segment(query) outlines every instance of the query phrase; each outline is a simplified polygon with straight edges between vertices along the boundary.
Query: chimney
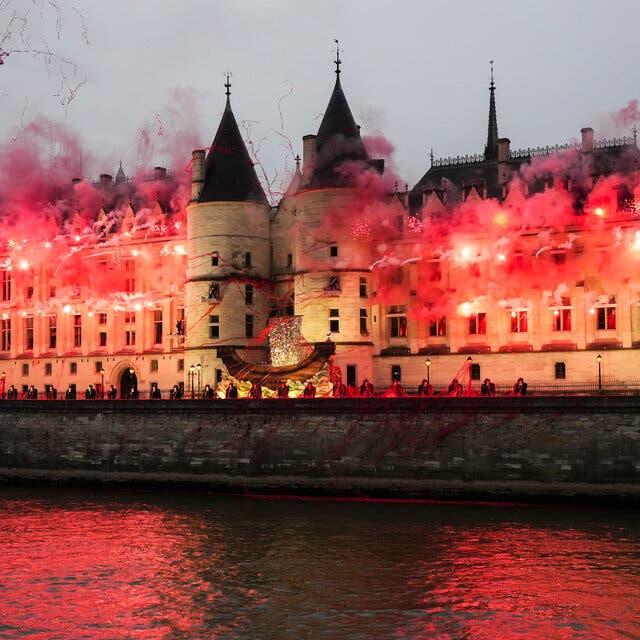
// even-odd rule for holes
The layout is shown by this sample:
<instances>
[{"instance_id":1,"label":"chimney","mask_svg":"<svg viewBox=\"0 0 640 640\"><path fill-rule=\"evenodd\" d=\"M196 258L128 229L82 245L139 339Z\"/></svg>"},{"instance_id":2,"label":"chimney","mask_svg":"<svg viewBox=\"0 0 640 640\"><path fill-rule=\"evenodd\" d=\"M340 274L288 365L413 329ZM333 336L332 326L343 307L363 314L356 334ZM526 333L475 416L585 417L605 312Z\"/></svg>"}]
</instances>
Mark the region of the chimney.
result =
<instances>
[{"instance_id":1,"label":"chimney","mask_svg":"<svg viewBox=\"0 0 640 640\"><path fill-rule=\"evenodd\" d=\"M316 140L317 136L312 134L303 136L303 175L301 183L302 185L306 185L310 183L314 171L316 158Z\"/></svg>"},{"instance_id":2,"label":"chimney","mask_svg":"<svg viewBox=\"0 0 640 640\"><path fill-rule=\"evenodd\" d=\"M510 157L510 140L507 138L498 138L498 181L500 185L504 185L508 183L510 178L510 169L508 164Z\"/></svg>"},{"instance_id":3,"label":"chimney","mask_svg":"<svg viewBox=\"0 0 640 640\"><path fill-rule=\"evenodd\" d=\"M154 167L154 180L165 180L167 176L167 172L166 168L157 166L158 167Z\"/></svg>"},{"instance_id":4,"label":"chimney","mask_svg":"<svg viewBox=\"0 0 640 640\"><path fill-rule=\"evenodd\" d=\"M100 187L103 189L110 189L113 183L113 177L109 174L100 174Z\"/></svg>"},{"instance_id":5,"label":"chimney","mask_svg":"<svg viewBox=\"0 0 640 640\"><path fill-rule=\"evenodd\" d=\"M194 150L192 153L192 184L191 201L194 202L198 200L200 196L204 183L205 150Z\"/></svg>"},{"instance_id":6,"label":"chimney","mask_svg":"<svg viewBox=\"0 0 640 640\"><path fill-rule=\"evenodd\" d=\"M594 130L590 127L581 128L581 164L582 172L585 177L590 177L593 172L593 158L594 136Z\"/></svg>"}]
</instances>

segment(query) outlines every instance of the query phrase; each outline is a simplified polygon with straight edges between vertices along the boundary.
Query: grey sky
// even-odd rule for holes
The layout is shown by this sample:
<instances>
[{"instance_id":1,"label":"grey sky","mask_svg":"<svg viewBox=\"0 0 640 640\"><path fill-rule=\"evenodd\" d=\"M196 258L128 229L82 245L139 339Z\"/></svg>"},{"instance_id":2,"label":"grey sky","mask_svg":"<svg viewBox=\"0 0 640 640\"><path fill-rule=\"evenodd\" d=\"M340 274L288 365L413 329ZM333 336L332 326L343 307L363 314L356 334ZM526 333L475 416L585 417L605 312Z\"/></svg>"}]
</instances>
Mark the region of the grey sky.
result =
<instances>
[{"instance_id":1,"label":"grey sky","mask_svg":"<svg viewBox=\"0 0 640 640\"><path fill-rule=\"evenodd\" d=\"M293 92L281 101L285 132L301 154L301 135L315 132L334 83L332 39L339 36L343 50L343 86L363 133L381 132L395 145L398 170L412 184L427 168L429 147L439 156L482 152L486 133L488 101L488 60L495 59L499 132L512 140L512 148L560 143L579 135L579 129L589 123L596 128L613 112L638 95L640 40L637 35L640 1L595 2L590 0L474 1L409 1L392 3L375 0L340 1L264 0L110 0L57 0L63 12L61 41L56 40L53 20L49 20L49 46L75 61L87 81L65 112L55 95L59 78L30 56L13 54L0 69L1 138L10 139L26 105L25 119L42 114L72 126L83 138L86 148L106 159L95 171L114 171L121 156L129 173L135 160L139 129L147 121L157 137L156 113L168 129L173 126L169 112L171 89L192 88L201 119L197 124L203 146L211 143L224 102L223 71L233 71L232 103L237 118L255 121L253 139L265 138L260 157L268 171L282 170L288 153L275 129L281 130L278 100L293 86ZM74 6L85 16L90 44L85 46ZM166 161L159 152L155 163Z\"/></svg>"}]
</instances>

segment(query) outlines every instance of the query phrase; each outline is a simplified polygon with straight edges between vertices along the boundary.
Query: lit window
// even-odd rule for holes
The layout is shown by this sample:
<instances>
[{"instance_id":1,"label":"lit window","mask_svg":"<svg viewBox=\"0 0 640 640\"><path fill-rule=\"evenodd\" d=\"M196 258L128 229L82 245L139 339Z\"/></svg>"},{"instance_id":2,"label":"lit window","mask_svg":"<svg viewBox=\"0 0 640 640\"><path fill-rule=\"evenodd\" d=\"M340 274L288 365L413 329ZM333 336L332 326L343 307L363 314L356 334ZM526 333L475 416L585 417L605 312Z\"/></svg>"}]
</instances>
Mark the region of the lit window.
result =
<instances>
[{"instance_id":1,"label":"lit window","mask_svg":"<svg viewBox=\"0 0 640 640\"><path fill-rule=\"evenodd\" d=\"M11 347L11 319L3 319L1 322L1 347L2 351L10 351Z\"/></svg>"},{"instance_id":2,"label":"lit window","mask_svg":"<svg viewBox=\"0 0 640 640\"><path fill-rule=\"evenodd\" d=\"M571 331L571 308L570 299L566 297L562 297L562 304L553 308L553 313L552 330L556 332L567 332Z\"/></svg>"},{"instance_id":3,"label":"lit window","mask_svg":"<svg viewBox=\"0 0 640 640\"><path fill-rule=\"evenodd\" d=\"M447 317L443 316L437 319L432 319L429 324L429 337L443 337L447 335L446 324L446 318Z\"/></svg>"},{"instance_id":4,"label":"lit window","mask_svg":"<svg viewBox=\"0 0 640 640\"><path fill-rule=\"evenodd\" d=\"M510 329L511 333L528 333L528 310L517 310L515 309L511 311Z\"/></svg>"},{"instance_id":5,"label":"lit window","mask_svg":"<svg viewBox=\"0 0 640 640\"><path fill-rule=\"evenodd\" d=\"M470 335L486 335L486 313L482 312L471 314L468 320L468 331Z\"/></svg>"},{"instance_id":6,"label":"lit window","mask_svg":"<svg viewBox=\"0 0 640 640\"><path fill-rule=\"evenodd\" d=\"M80 314L76 314L73 318L74 340L74 348L80 348L82 344L82 319Z\"/></svg>"},{"instance_id":7,"label":"lit window","mask_svg":"<svg viewBox=\"0 0 640 640\"><path fill-rule=\"evenodd\" d=\"M615 296L610 296L606 304L599 303L596 307L596 322L597 330L616 330L616 324L617 308Z\"/></svg>"},{"instance_id":8,"label":"lit window","mask_svg":"<svg viewBox=\"0 0 640 640\"><path fill-rule=\"evenodd\" d=\"M34 320L33 316L28 316L30 317L25 318L25 350L29 351L33 350L34 346Z\"/></svg>"},{"instance_id":9,"label":"lit window","mask_svg":"<svg viewBox=\"0 0 640 640\"><path fill-rule=\"evenodd\" d=\"M387 314L389 332L389 338L407 338L407 325L406 306L402 305L388 307Z\"/></svg>"}]
</instances>

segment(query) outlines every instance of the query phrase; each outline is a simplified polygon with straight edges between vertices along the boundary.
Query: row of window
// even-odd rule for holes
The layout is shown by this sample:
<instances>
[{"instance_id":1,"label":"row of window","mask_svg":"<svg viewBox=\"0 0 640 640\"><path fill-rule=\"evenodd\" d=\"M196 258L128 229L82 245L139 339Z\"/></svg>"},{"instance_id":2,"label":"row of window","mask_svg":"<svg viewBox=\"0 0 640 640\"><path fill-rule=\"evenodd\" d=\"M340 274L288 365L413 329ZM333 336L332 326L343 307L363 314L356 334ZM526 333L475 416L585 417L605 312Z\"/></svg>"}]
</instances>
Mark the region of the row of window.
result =
<instances>
[{"instance_id":1,"label":"row of window","mask_svg":"<svg viewBox=\"0 0 640 640\"><path fill-rule=\"evenodd\" d=\"M554 362L554 378L557 380L565 380L567 376L566 366L566 362ZM476 381L481 380L481 365L478 363L472 363L471 365L470 374L471 380ZM402 377L401 365L391 365L391 381L401 381Z\"/></svg>"},{"instance_id":2,"label":"row of window","mask_svg":"<svg viewBox=\"0 0 640 640\"><path fill-rule=\"evenodd\" d=\"M46 344L48 349L57 349L58 320L56 315L46 316ZM130 327L136 323L136 312L124 312L124 322L127 327L124 333L124 346L136 346L136 330ZM12 319L1 319L0 324L0 351L10 351L12 336ZM163 344L163 310L153 310L153 345L159 345ZM29 316L24 319L24 334L25 340L24 347L26 351L32 351L34 347L34 316ZM72 318L73 328L73 348L81 348L83 336L81 314L74 314ZM108 335L106 329L98 331L98 347L107 347ZM97 317L98 325L102 327L107 325L107 313L99 313Z\"/></svg>"},{"instance_id":3,"label":"row of window","mask_svg":"<svg viewBox=\"0 0 640 640\"><path fill-rule=\"evenodd\" d=\"M156 358L149 361L149 370L151 373L159 371L159 362ZM44 365L44 375L49 376L53 375L53 363L47 361ZM77 375L78 371L78 363L74 361L68 362L70 375ZM103 372L103 365L102 361L94 361L94 372L99 375ZM29 363L23 363L21 369L23 378L30 374L30 367ZM180 372L184 370L184 359L178 359L177 364L177 371Z\"/></svg>"},{"instance_id":4,"label":"row of window","mask_svg":"<svg viewBox=\"0 0 640 640\"><path fill-rule=\"evenodd\" d=\"M608 302L599 304L590 311L594 315L597 330L615 330L617 326L617 307L614 296L611 296ZM390 306L387 310L388 329L389 337L394 338L407 338L407 316L406 305ZM551 329L555 332L570 332L572 328L572 309L569 298L563 298L562 305L552 309ZM529 332L529 310L512 310L510 317L510 332L516 334ZM467 331L469 335L487 335L487 313L479 312L470 315L467 319ZM446 318L442 317L436 320L431 320L429 326L429 333L430 337L439 336L446 336Z\"/></svg>"}]
</instances>

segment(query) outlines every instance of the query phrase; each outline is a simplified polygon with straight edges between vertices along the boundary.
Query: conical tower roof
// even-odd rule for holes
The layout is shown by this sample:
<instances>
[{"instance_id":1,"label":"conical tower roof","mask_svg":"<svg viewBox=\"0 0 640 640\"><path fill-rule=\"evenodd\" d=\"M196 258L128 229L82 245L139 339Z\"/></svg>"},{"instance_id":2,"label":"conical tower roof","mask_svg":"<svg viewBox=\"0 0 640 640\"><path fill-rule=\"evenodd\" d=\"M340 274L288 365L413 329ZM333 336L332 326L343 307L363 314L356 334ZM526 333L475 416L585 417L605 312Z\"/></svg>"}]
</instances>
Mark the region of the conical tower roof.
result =
<instances>
[{"instance_id":1,"label":"conical tower roof","mask_svg":"<svg viewBox=\"0 0 640 640\"><path fill-rule=\"evenodd\" d=\"M230 85L228 77L226 87L227 97L225 109L205 163L204 183L198 202L241 202L245 201L268 205L267 200L240 132L230 104Z\"/></svg>"},{"instance_id":2,"label":"conical tower roof","mask_svg":"<svg viewBox=\"0 0 640 640\"><path fill-rule=\"evenodd\" d=\"M369 163L369 157L361 137L359 128L355 121L340 82L340 59L338 54L336 61L336 82L318 131L316 142L317 154L313 177L311 181L311 186L348 186L351 181L348 176L341 175L339 170L341 165L350 161Z\"/></svg>"}]
</instances>

